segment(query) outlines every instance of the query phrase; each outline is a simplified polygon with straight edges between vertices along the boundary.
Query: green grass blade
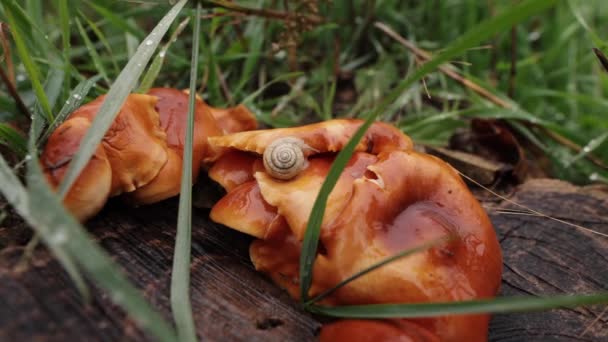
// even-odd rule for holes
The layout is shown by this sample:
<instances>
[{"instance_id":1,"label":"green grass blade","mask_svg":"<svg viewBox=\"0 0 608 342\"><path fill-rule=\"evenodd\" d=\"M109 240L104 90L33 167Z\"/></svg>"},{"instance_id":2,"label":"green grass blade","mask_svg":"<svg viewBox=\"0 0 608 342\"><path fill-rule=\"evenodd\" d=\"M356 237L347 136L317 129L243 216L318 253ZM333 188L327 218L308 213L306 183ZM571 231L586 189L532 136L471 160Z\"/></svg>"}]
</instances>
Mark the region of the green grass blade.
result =
<instances>
[{"instance_id":1,"label":"green grass blade","mask_svg":"<svg viewBox=\"0 0 608 342\"><path fill-rule=\"evenodd\" d=\"M102 76L98 75L86 80L79 83L69 95L68 99L65 101L64 105L53 121L46 130L45 134L39 141L43 143L53 131L76 109L81 106L85 98L91 89L99 79Z\"/></svg>"},{"instance_id":2,"label":"green grass blade","mask_svg":"<svg viewBox=\"0 0 608 342\"><path fill-rule=\"evenodd\" d=\"M265 91L269 87L277 83L302 76L304 74L301 72L293 72L289 73L283 74L270 81L266 83L255 91L247 96L242 101L243 104L247 105L251 103Z\"/></svg>"},{"instance_id":3,"label":"green grass blade","mask_svg":"<svg viewBox=\"0 0 608 342\"><path fill-rule=\"evenodd\" d=\"M42 22L43 14L42 5L40 0L26 0L25 5L25 9L26 7L27 11L34 21L41 23Z\"/></svg>"},{"instance_id":4,"label":"green grass blade","mask_svg":"<svg viewBox=\"0 0 608 342\"><path fill-rule=\"evenodd\" d=\"M63 57L65 65L64 68L64 73L69 74L71 66L70 61L71 46L70 39L70 13L68 5L68 0L59 0L58 8L62 39ZM67 77L64 83L64 93L68 93L71 86L71 78Z\"/></svg>"},{"instance_id":5,"label":"green grass blade","mask_svg":"<svg viewBox=\"0 0 608 342\"><path fill-rule=\"evenodd\" d=\"M427 250L449 240L449 238L441 238L421 245L413 248L407 249L385 259L350 276L331 288L318 295L306 303L305 306L309 306L327 297L337 290L350 282L367 274L381 267L399 259Z\"/></svg>"},{"instance_id":6,"label":"green grass blade","mask_svg":"<svg viewBox=\"0 0 608 342\"><path fill-rule=\"evenodd\" d=\"M578 154L566 161L566 165L570 165L578 161L586 156L598 148L608 140L608 131L589 141L581 150Z\"/></svg>"},{"instance_id":7,"label":"green grass blade","mask_svg":"<svg viewBox=\"0 0 608 342\"><path fill-rule=\"evenodd\" d=\"M599 36L589 25L583 16L579 9L572 0L568 0L568 4L572 13L580 24L588 33L594 45L604 51L608 48L608 44L602 40Z\"/></svg>"},{"instance_id":8,"label":"green grass blade","mask_svg":"<svg viewBox=\"0 0 608 342\"><path fill-rule=\"evenodd\" d=\"M109 42L106 37L95 23L91 20L83 13L79 11L80 16L84 19L89 27L90 28L109 54L110 59L113 67L116 73L119 73L119 68L115 57L114 59L113 51Z\"/></svg>"},{"instance_id":9,"label":"green grass blade","mask_svg":"<svg viewBox=\"0 0 608 342\"><path fill-rule=\"evenodd\" d=\"M407 304L382 304L347 306L335 307L313 306L309 308L310 312L330 316L348 318L399 318L430 317L459 314L494 313L506 313L535 311L578 306L608 303L608 292L602 292L597 294L579 295L559 295L548 297L504 297L495 299L477 300L454 302Z\"/></svg>"},{"instance_id":10,"label":"green grass blade","mask_svg":"<svg viewBox=\"0 0 608 342\"><path fill-rule=\"evenodd\" d=\"M219 79L217 73L218 68L216 60L216 54L213 50L214 33L209 31L208 38L202 37L206 52L206 78L204 88L205 92L208 96L209 101L213 104L222 100L222 96L220 88L220 84Z\"/></svg>"},{"instance_id":11,"label":"green grass blade","mask_svg":"<svg viewBox=\"0 0 608 342\"><path fill-rule=\"evenodd\" d=\"M86 46L90 56L98 72L104 79L108 85L112 84L108 76L108 74L99 55L96 50L89 38L86 32L79 19L75 17L75 21L80 35L84 42Z\"/></svg>"},{"instance_id":12,"label":"green grass blade","mask_svg":"<svg viewBox=\"0 0 608 342\"><path fill-rule=\"evenodd\" d=\"M6 145L9 149L15 153L20 159L23 159L27 153L27 143L25 138L22 134L17 131L12 127L4 123L0 123L0 144Z\"/></svg>"},{"instance_id":13,"label":"green grass blade","mask_svg":"<svg viewBox=\"0 0 608 342\"><path fill-rule=\"evenodd\" d=\"M75 260L61 245L62 242L58 239L45 240L46 244L58 260L70 277L86 303L90 301L90 293L85 281L78 268ZM40 165L38 159L36 144L36 140L43 128L43 123L41 117L34 116L31 123L28 144L28 152L31 159L33 155L34 160L30 160L27 165L27 175L28 185L30 182L30 177L33 171L33 167L40 169ZM36 213L32 213L37 210L36 205L40 204L28 199L27 217L35 217ZM36 235L31 239L36 239L41 236L41 232L35 229ZM28 190L28 198L38 195ZM46 180L41 171L40 174L42 179ZM32 222L27 222L29 223L33 226ZM35 241L34 246L38 243Z\"/></svg>"},{"instance_id":14,"label":"green grass blade","mask_svg":"<svg viewBox=\"0 0 608 342\"><path fill-rule=\"evenodd\" d=\"M180 341L196 342L196 334L190 299L190 271L191 249L191 229L192 189L192 170L194 117L196 94L196 88L198 72L198 63L200 35L200 20L202 7L199 1L196 7L194 26L193 45L190 73L190 86L187 129L184 146L178 218L171 282L171 305Z\"/></svg>"},{"instance_id":15,"label":"green grass blade","mask_svg":"<svg viewBox=\"0 0 608 342\"><path fill-rule=\"evenodd\" d=\"M5 14L9 23L18 54L22 62L30 80L39 103L48 122L52 122L54 117L47 97L41 82L40 72L37 67L32 58L32 54L29 52L25 42L25 38L16 22L14 13L16 5L11 1L3 1L5 8Z\"/></svg>"},{"instance_id":16,"label":"green grass blade","mask_svg":"<svg viewBox=\"0 0 608 342\"><path fill-rule=\"evenodd\" d=\"M265 27L264 22L261 18L257 18L249 21L244 35L249 38L248 45L249 51L253 52L262 50L263 43L266 36L263 31ZM243 88L253 77L253 73L258 66L260 55L255 53L253 54L249 54L246 59L242 69L240 79L234 90L234 94L240 94Z\"/></svg>"},{"instance_id":17,"label":"green grass blade","mask_svg":"<svg viewBox=\"0 0 608 342\"><path fill-rule=\"evenodd\" d=\"M330 169L313 206L304 238L300 260L300 295L303 302L308 301L308 291L312 282L312 267L316 253L321 225L326 206L326 202L340 175L353 153L356 146L377 116L381 113L409 87L442 64L454 58L483 41L489 39L498 33L509 29L515 24L530 16L545 10L554 4L557 0L527 0L511 7L507 10L493 18L477 25L448 46L444 51L423 65L410 76L399 84L381 103L374 111L370 113L364 123L353 136L349 142L337 156Z\"/></svg>"},{"instance_id":18,"label":"green grass blade","mask_svg":"<svg viewBox=\"0 0 608 342\"><path fill-rule=\"evenodd\" d=\"M61 69L57 68L51 68L48 72L44 86L44 90L49 102L50 107L52 108L56 105L57 100L61 94L62 86L65 80L66 73Z\"/></svg>"},{"instance_id":19,"label":"green grass blade","mask_svg":"<svg viewBox=\"0 0 608 342\"><path fill-rule=\"evenodd\" d=\"M144 93L148 92L153 85L160 72L168 50L173 42L176 41L178 36L188 24L190 19L188 16L186 19L181 22L173 33L168 41L161 49L154 59L145 75L144 76L136 92L140 93Z\"/></svg>"},{"instance_id":20,"label":"green grass blade","mask_svg":"<svg viewBox=\"0 0 608 342\"><path fill-rule=\"evenodd\" d=\"M334 78L331 83L329 89L325 94L323 105L323 110L322 114L323 120L330 120L332 117L332 108L334 101L336 92L337 84L337 80Z\"/></svg>"},{"instance_id":21,"label":"green grass blade","mask_svg":"<svg viewBox=\"0 0 608 342\"><path fill-rule=\"evenodd\" d=\"M108 2L105 0L102 1L98 0L94 0L92 1L86 1L100 16L109 22L114 26L118 28L123 31L127 32L138 38L142 38L144 35L138 27L130 24L128 20L123 19L120 15L118 15L111 10L101 5L102 4L106 5Z\"/></svg>"},{"instance_id":22,"label":"green grass blade","mask_svg":"<svg viewBox=\"0 0 608 342\"><path fill-rule=\"evenodd\" d=\"M188 0L180 0L161 20L148 36L141 43L136 53L129 61L117 78L108 92L104 101L90 128L83 139L77 152L70 163L64 179L60 186L59 191L62 198L65 195L84 167L88 162L128 96L135 86L139 77L153 54L160 41L187 1Z\"/></svg>"}]
</instances>

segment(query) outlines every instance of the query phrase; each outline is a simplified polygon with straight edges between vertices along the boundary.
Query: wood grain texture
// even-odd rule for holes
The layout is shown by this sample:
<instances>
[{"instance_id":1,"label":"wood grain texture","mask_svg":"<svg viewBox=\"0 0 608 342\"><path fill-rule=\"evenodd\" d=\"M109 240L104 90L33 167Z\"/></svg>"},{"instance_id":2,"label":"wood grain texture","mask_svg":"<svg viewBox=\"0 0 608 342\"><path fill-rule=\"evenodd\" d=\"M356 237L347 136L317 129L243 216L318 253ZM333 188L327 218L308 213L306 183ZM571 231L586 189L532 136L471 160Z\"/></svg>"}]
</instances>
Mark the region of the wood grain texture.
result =
<instances>
[{"instance_id":1,"label":"wood grain texture","mask_svg":"<svg viewBox=\"0 0 608 342\"><path fill-rule=\"evenodd\" d=\"M503 269L502 295L545 295L563 293L590 293L608 289L608 238L583 231L565 224L540 217L493 213L491 217L498 232L504 256ZM490 341L608 341L608 314L601 315L606 306L593 306L584 308L555 310L538 313L496 315L492 321L490 331ZM541 212L603 233L608 235L608 196L604 193L575 187L563 182L552 180L539 180L526 183L512 198L516 202L536 209ZM505 203L500 207L518 209L513 204Z\"/></svg>"},{"instance_id":2,"label":"wood grain texture","mask_svg":"<svg viewBox=\"0 0 608 342\"><path fill-rule=\"evenodd\" d=\"M208 221L208 211L196 209L194 213L193 224L192 301L199 337L211 341L313 341L319 327L318 319L302 312L286 294L253 269L248 257L249 237ZM83 339L105 341L125 340L138 341L150 339L102 292L96 290L91 304L84 305L66 274L45 249L39 247L26 270L16 271L15 266L28 239L27 229L18 220L8 219L0 228L0 341L41 340L59 341ZM582 293L608 289L608 239L539 217L501 214L490 208L491 216L500 237L505 257L502 295L572 293ZM114 201L95 219L88 224L90 231L123 268L130 278L157 309L170 319L169 290L177 208L175 199L136 209L123 207L120 202ZM490 341L608 341L608 312L602 316L603 306L557 310L538 313L498 315L491 322ZM608 193L575 187L559 181L538 180L526 183L514 193L512 199L552 215L608 234ZM488 203L488 207L514 208L510 203Z\"/></svg>"}]
</instances>

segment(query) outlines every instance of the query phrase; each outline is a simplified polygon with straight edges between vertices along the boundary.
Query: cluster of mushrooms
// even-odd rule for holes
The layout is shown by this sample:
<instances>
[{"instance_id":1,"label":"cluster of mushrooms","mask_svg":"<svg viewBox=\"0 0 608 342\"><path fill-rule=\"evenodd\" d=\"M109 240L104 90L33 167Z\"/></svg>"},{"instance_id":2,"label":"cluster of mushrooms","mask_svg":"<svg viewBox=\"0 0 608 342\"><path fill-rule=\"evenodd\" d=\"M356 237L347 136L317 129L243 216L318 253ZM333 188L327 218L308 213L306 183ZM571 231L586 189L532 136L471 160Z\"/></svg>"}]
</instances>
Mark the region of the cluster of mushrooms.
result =
<instances>
[{"instance_id":1,"label":"cluster of mushrooms","mask_svg":"<svg viewBox=\"0 0 608 342\"><path fill-rule=\"evenodd\" d=\"M502 269L502 256L495 232L487 215L454 169L442 160L414 150L412 140L392 125L376 122L366 133L330 195L321 228L320 243L313 269L313 281L309 295L314 297L359 271L402 251L438 240L443 241L424 251L393 262L347 284L322 300L325 305L446 302L494 297L498 291ZM193 171L196 175L202 168L227 191L211 210L211 220L257 238L250 245L250 256L254 266L297 299L299 295L299 260L301 244L313 203L335 157L362 124L361 120L332 120L295 128L257 130L254 116L243 106L227 109L213 109L197 98L195 126ZM179 193L188 94L175 89L157 88L146 94L131 94L95 154L66 197L65 206L83 222L97 213L109 197L121 194L131 203L142 204L156 202ZM489 315L480 314L416 319L370 320L344 320L325 325L319 335L321 340L483 341L487 340ZM103 100L99 98L75 111L51 136L41 158L48 179L53 186L59 183L81 139Z\"/></svg>"}]
</instances>

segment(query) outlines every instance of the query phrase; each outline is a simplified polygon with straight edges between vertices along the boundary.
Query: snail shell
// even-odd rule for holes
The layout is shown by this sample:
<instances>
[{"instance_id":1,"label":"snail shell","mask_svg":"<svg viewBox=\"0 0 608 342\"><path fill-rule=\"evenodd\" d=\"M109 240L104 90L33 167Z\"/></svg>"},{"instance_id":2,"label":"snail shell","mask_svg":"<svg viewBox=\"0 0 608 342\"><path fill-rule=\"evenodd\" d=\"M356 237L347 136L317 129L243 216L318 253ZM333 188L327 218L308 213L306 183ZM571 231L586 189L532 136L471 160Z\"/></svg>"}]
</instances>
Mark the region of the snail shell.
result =
<instances>
[{"instance_id":1,"label":"snail shell","mask_svg":"<svg viewBox=\"0 0 608 342\"><path fill-rule=\"evenodd\" d=\"M305 145L303 140L293 137L285 137L274 141L264 150L263 159L264 166L268 174L277 179L288 180L296 176L307 166L307 162L303 152Z\"/></svg>"}]
</instances>

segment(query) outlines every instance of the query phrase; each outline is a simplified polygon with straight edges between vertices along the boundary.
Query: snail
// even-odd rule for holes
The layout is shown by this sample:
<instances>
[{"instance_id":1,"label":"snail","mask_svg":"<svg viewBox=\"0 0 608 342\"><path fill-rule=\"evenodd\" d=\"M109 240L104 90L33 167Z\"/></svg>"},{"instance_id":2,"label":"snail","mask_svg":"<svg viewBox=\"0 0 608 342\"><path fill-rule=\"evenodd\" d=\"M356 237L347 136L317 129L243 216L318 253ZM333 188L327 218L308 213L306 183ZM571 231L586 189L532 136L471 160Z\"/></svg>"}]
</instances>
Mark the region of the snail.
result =
<instances>
[{"instance_id":1,"label":"snail","mask_svg":"<svg viewBox=\"0 0 608 342\"><path fill-rule=\"evenodd\" d=\"M269 175L277 179L288 180L293 178L299 174L307 165L307 162L303 152L305 144L302 140L294 137L284 137L276 140L269 145L264 152L263 157L264 166Z\"/></svg>"},{"instance_id":2,"label":"snail","mask_svg":"<svg viewBox=\"0 0 608 342\"><path fill-rule=\"evenodd\" d=\"M309 295L313 298L358 272L399 252L439 240L443 242L426 250L393 262L345 285L322 300L323 305L355 305L368 304L441 302L490 298L498 293L502 270L502 256L496 234L486 213L454 169L440 159L414 150L412 140L393 126L377 122L372 124L359 143L329 196L322 224ZM362 124L362 120L332 120L300 127L242 132L209 138L210 146L224 150L209 170L209 176L228 191L212 208L210 216L213 221L255 237L249 249L251 261L257 270L266 274L295 298L299 298L299 262L301 246L313 204L336 156ZM352 339L355 331L373 331L373 336L428 341L486 341L489 315L479 314L376 322L363 320L345 320L325 325L321 332L321 340L327 341ZM272 154L282 144L289 149L303 146L301 152L306 164L292 179L282 179L266 166L267 154Z\"/></svg>"},{"instance_id":3,"label":"snail","mask_svg":"<svg viewBox=\"0 0 608 342\"><path fill-rule=\"evenodd\" d=\"M109 197L123 194L126 201L135 205L153 203L177 195L180 191L182 160L188 109L188 96L186 92L170 88L153 88L146 94L130 94L95 152L65 197L64 204L79 221L85 221L100 211ZM195 182L197 173L219 157L221 150L210 146L207 141L208 137L257 128L257 124L254 116L242 105L233 108L223 109L212 108L197 97L195 104L195 115L192 168ZM62 180L72 157L76 153L81 141L104 100L103 95L93 101L78 108L51 134L41 155L40 160L47 179L55 188Z\"/></svg>"}]
</instances>

